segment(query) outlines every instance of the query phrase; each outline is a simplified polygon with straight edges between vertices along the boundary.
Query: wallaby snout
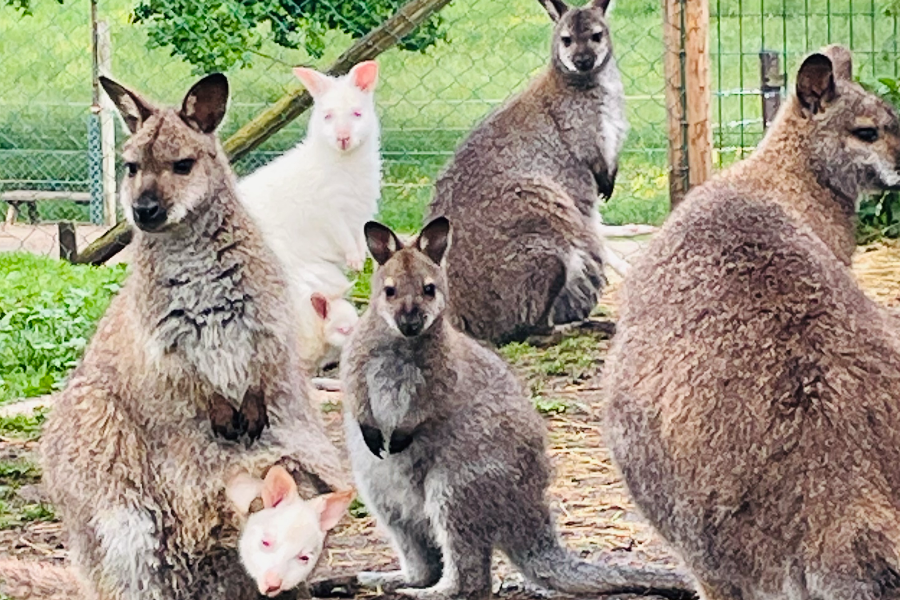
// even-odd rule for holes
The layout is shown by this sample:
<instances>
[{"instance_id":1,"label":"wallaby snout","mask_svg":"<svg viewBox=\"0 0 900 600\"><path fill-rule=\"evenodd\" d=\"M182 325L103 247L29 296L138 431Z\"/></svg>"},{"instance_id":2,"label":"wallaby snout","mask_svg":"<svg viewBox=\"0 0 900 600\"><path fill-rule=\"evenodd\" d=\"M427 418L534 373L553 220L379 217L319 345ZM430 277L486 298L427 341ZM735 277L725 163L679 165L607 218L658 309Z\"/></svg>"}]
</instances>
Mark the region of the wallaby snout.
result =
<instances>
[{"instance_id":1,"label":"wallaby snout","mask_svg":"<svg viewBox=\"0 0 900 600\"><path fill-rule=\"evenodd\" d=\"M153 231L157 229L165 223L167 216L167 211L162 205L156 193L152 192L143 192L132 205L132 210L135 223L137 226L146 231Z\"/></svg>"},{"instance_id":2,"label":"wallaby snout","mask_svg":"<svg viewBox=\"0 0 900 600\"><path fill-rule=\"evenodd\" d=\"M416 305L408 308L403 308L397 313L395 318L398 328L403 335L407 337L413 337L421 333L425 325L425 313Z\"/></svg>"}]
</instances>

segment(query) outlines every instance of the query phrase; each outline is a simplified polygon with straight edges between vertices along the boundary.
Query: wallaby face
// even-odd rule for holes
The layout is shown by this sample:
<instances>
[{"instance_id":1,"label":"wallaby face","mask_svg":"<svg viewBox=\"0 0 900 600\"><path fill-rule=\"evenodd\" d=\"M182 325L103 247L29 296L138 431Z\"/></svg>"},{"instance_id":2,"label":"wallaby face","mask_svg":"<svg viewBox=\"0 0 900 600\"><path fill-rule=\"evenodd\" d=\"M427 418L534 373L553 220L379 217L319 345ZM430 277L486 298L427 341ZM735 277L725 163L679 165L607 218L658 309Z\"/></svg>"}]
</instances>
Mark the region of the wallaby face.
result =
<instances>
[{"instance_id":1,"label":"wallaby face","mask_svg":"<svg viewBox=\"0 0 900 600\"><path fill-rule=\"evenodd\" d=\"M900 121L894 108L878 96L865 90L852 79L851 56L845 48L832 46L820 54L813 54L805 60L799 71L796 86L797 104L802 116L808 120L810 140L815 144L814 169L820 180L828 186L855 195L853 191L878 191L900 186Z\"/></svg>"},{"instance_id":2,"label":"wallaby face","mask_svg":"<svg viewBox=\"0 0 900 600\"><path fill-rule=\"evenodd\" d=\"M275 465L268 472L264 481L243 474L231 479L226 488L226 494L240 512L246 514L254 500L261 496L264 508L249 516L241 534L239 549L242 564L257 584L261 594L273 597L306 581L320 558L327 534L340 520L355 495L352 490L327 494L307 500L301 498L294 480L284 468Z\"/></svg>"},{"instance_id":3,"label":"wallaby face","mask_svg":"<svg viewBox=\"0 0 900 600\"><path fill-rule=\"evenodd\" d=\"M322 321L322 326L325 344L333 348L338 349L343 347L359 320L359 316L353 304L341 297L329 298L319 292L315 292L310 296L310 301L317 315Z\"/></svg>"},{"instance_id":4,"label":"wallaby face","mask_svg":"<svg viewBox=\"0 0 900 600\"><path fill-rule=\"evenodd\" d=\"M309 68L297 68L293 71L313 97L315 102L309 124L309 136L316 136L341 153L351 152L378 133L378 124L373 93L377 83L378 73L378 65L373 61L366 61L353 67L347 75L339 78L331 77Z\"/></svg>"},{"instance_id":5,"label":"wallaby face","mask_svg":"<svg viewBox=\"0 0 900 600\"><path fill-rule=\"evenodd\" d=\"M571 8L562 0L540 0L555 23L552 44L552 61L555 69L567 77L586 78L603 67L608 57L612 55L612 47L605 15L610 0L595 0L582 8Z\"/></svg>"},{"instance_id":6,"label":"wallaby face","mask_svg":"<svg viewBox=\"0 0 900 600\"><path fill-rule=\"evenodd\" d=\"M212 74L202 79L191 88L185 97L180 110L156 108L135 93L104 77L100 81L107 93L116 105L132 135L124 145L123 150L126 172L122 183L121 200L125 216L134 225L147 232L163 231L181 222L203 206L206 200L212 197L226 175L217 155L219 148L215 132L227 112L228 84L224 75Z\"/></svg>"},{"instance_id":7,"label":"wallaby face","mask_svg":"<svg viewBox=\"0 0 900 600\"><path fill-rule=\"evenodd\" d=\"M414 241L405 246L389 228L377 222L368 222L364 228L368 247L380 267L373 278L373 309L388 325L391 331L401 336L414 337L427 331L442 315L446 306L447 286L441 263L450 241L450 226L447 218L439 217L428 224Z\"/></svg>"}]
</instances>

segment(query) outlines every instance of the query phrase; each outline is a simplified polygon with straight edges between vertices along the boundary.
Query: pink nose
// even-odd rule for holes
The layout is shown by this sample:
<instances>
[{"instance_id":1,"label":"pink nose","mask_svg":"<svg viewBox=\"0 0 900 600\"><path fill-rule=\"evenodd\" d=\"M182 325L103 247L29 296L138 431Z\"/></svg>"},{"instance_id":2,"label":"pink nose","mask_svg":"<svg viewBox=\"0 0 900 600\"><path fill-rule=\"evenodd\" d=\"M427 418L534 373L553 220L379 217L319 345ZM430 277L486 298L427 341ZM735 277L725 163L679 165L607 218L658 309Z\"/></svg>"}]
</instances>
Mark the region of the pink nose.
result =
<instances>
[{"instance_id":1,"label":"pink nose","mask_svg":"<svg viewBox=\"0 0 900 600\"><path fill-rule=\"evenodd\" d=\"M337 140L339 145L342 150L345 150L349 148L351 139L349 135L344 136L338 136Z\"/></svg>"},{"instance_id":2,"label":"pink nose","mask_svg":"<svg viewBox=\"0 0 900 600\"><path fill-rule=\"evenodd\" d=\"M271 595L280 591L282 586L282 579L275 573L271 571L267 571L265 574L264 580L260 586L260 591L266 595Z\"/></svg>"}]
</instances>

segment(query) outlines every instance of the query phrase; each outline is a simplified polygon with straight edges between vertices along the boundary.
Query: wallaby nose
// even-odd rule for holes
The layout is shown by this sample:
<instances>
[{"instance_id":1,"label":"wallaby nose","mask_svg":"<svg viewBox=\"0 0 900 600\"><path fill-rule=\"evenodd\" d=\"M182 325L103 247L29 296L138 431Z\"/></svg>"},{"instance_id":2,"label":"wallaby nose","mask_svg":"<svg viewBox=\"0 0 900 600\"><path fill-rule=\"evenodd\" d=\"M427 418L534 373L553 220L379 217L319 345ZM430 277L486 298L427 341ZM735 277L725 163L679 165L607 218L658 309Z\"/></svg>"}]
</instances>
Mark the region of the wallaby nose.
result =
<instances>
[{"instance_id":1,"label":"wallaby nose","mask_svg":"<svg viewBox=\"0 0 900 600\"><path fill-rule=\"evenodd\" d=\"M152 193L145 193L140 195L136 202L133 204L132 209L136 224L142 229L147 230L152 230L158 227L165 222L167 216L165 208L161 205L157 196Z\"/></svg>"},{"instance_id":2,"label":"wallaby nose","mask_svg":"<svg viewBox=\"0 0 900 600\"><path fill-rule=\"evenodd\" d=\"M423 330L425 321L424 314L416 307L400 312L397 317L397 324L398 328L403 335L407 337L412 337L418 335Z\"/></svg>"},{"instance_id":3,"label":"wallaby nose","mask_svg":"<svg viewBox=\"0 0 900 600\"><path fill-rule=\"evenodd\" d=\"M269 596L275 595L282 590L282 579L275 573L271 571L267 571L264 576L264 580L259 587L262 594Z\"/></svg>"},{"instance_id":4,"label":"wallaby nose","mask_svg":"<svg viewBox=\"0 0 900 600\"><path fill-rule=\"evenodd\" d=\"M351 138L349 134L347 135L338 135L337 139L339 147L343 150L347 150L350 146Z\"/></svg>"},{"instance_id":5,"label":"wallaby nose","mask_svg":"<svg viewBox=\"0 0 900 600\"><path fill-rule=\"evenodd\" d=\"M596 58L592 53L578 53L573 58L573 64L578 70L583 72L590 71L594 66Z\"/></svg>"}]
</instances>

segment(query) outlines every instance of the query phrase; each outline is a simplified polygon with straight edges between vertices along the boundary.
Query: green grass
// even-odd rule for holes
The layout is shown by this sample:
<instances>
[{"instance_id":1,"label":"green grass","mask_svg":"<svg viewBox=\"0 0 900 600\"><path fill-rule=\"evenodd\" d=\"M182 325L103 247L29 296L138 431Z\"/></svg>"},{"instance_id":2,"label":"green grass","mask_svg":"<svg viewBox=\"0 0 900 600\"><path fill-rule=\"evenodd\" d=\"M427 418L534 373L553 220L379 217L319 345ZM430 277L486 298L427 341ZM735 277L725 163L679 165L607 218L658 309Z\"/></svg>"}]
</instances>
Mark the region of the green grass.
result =
<instances>
[{"instance_id":1,"label":"green grass","mask_svg":"<svg viewBox=\"0 0 900 600\"><path fill-rule=\"evenodd\" d=\"M125 277L124 267L100 267L74 266L65 262L21 253L0 253L0 270L4 275L0 282L0 404L22 397L38 396L58 389L80 356L100 317Z\"/></svg>"},{"instance_id":2,"label":"green grass","mask_svg":"<svg viewBox=\"0 0 900 600\"><path fill-rule=\"evenodd\" d=\"M40 468L35 462L33 453L28 450L20 450L22 442L32 442L38 438L46 415L45 411L40 411L31 416L0 417L0 437L14 443L6 446L4 454L0 461L0 529L16 528L28 522L53 520L55 516L51 506L23 498L19 493L23 486L34 486L40 482Z\"/></svg>"},{"instance_id":3,"label":"green grass","mask_svg":"<svg viewBox=\"0 0 900 600\"><path fill-rule=\"evenodd\" d=\"M19 439L29 441L34 441L39 438L48 412L45 408L28 415L18 415L7 417L0 417L0 437Z\"/></svg>"}]
</instances>

